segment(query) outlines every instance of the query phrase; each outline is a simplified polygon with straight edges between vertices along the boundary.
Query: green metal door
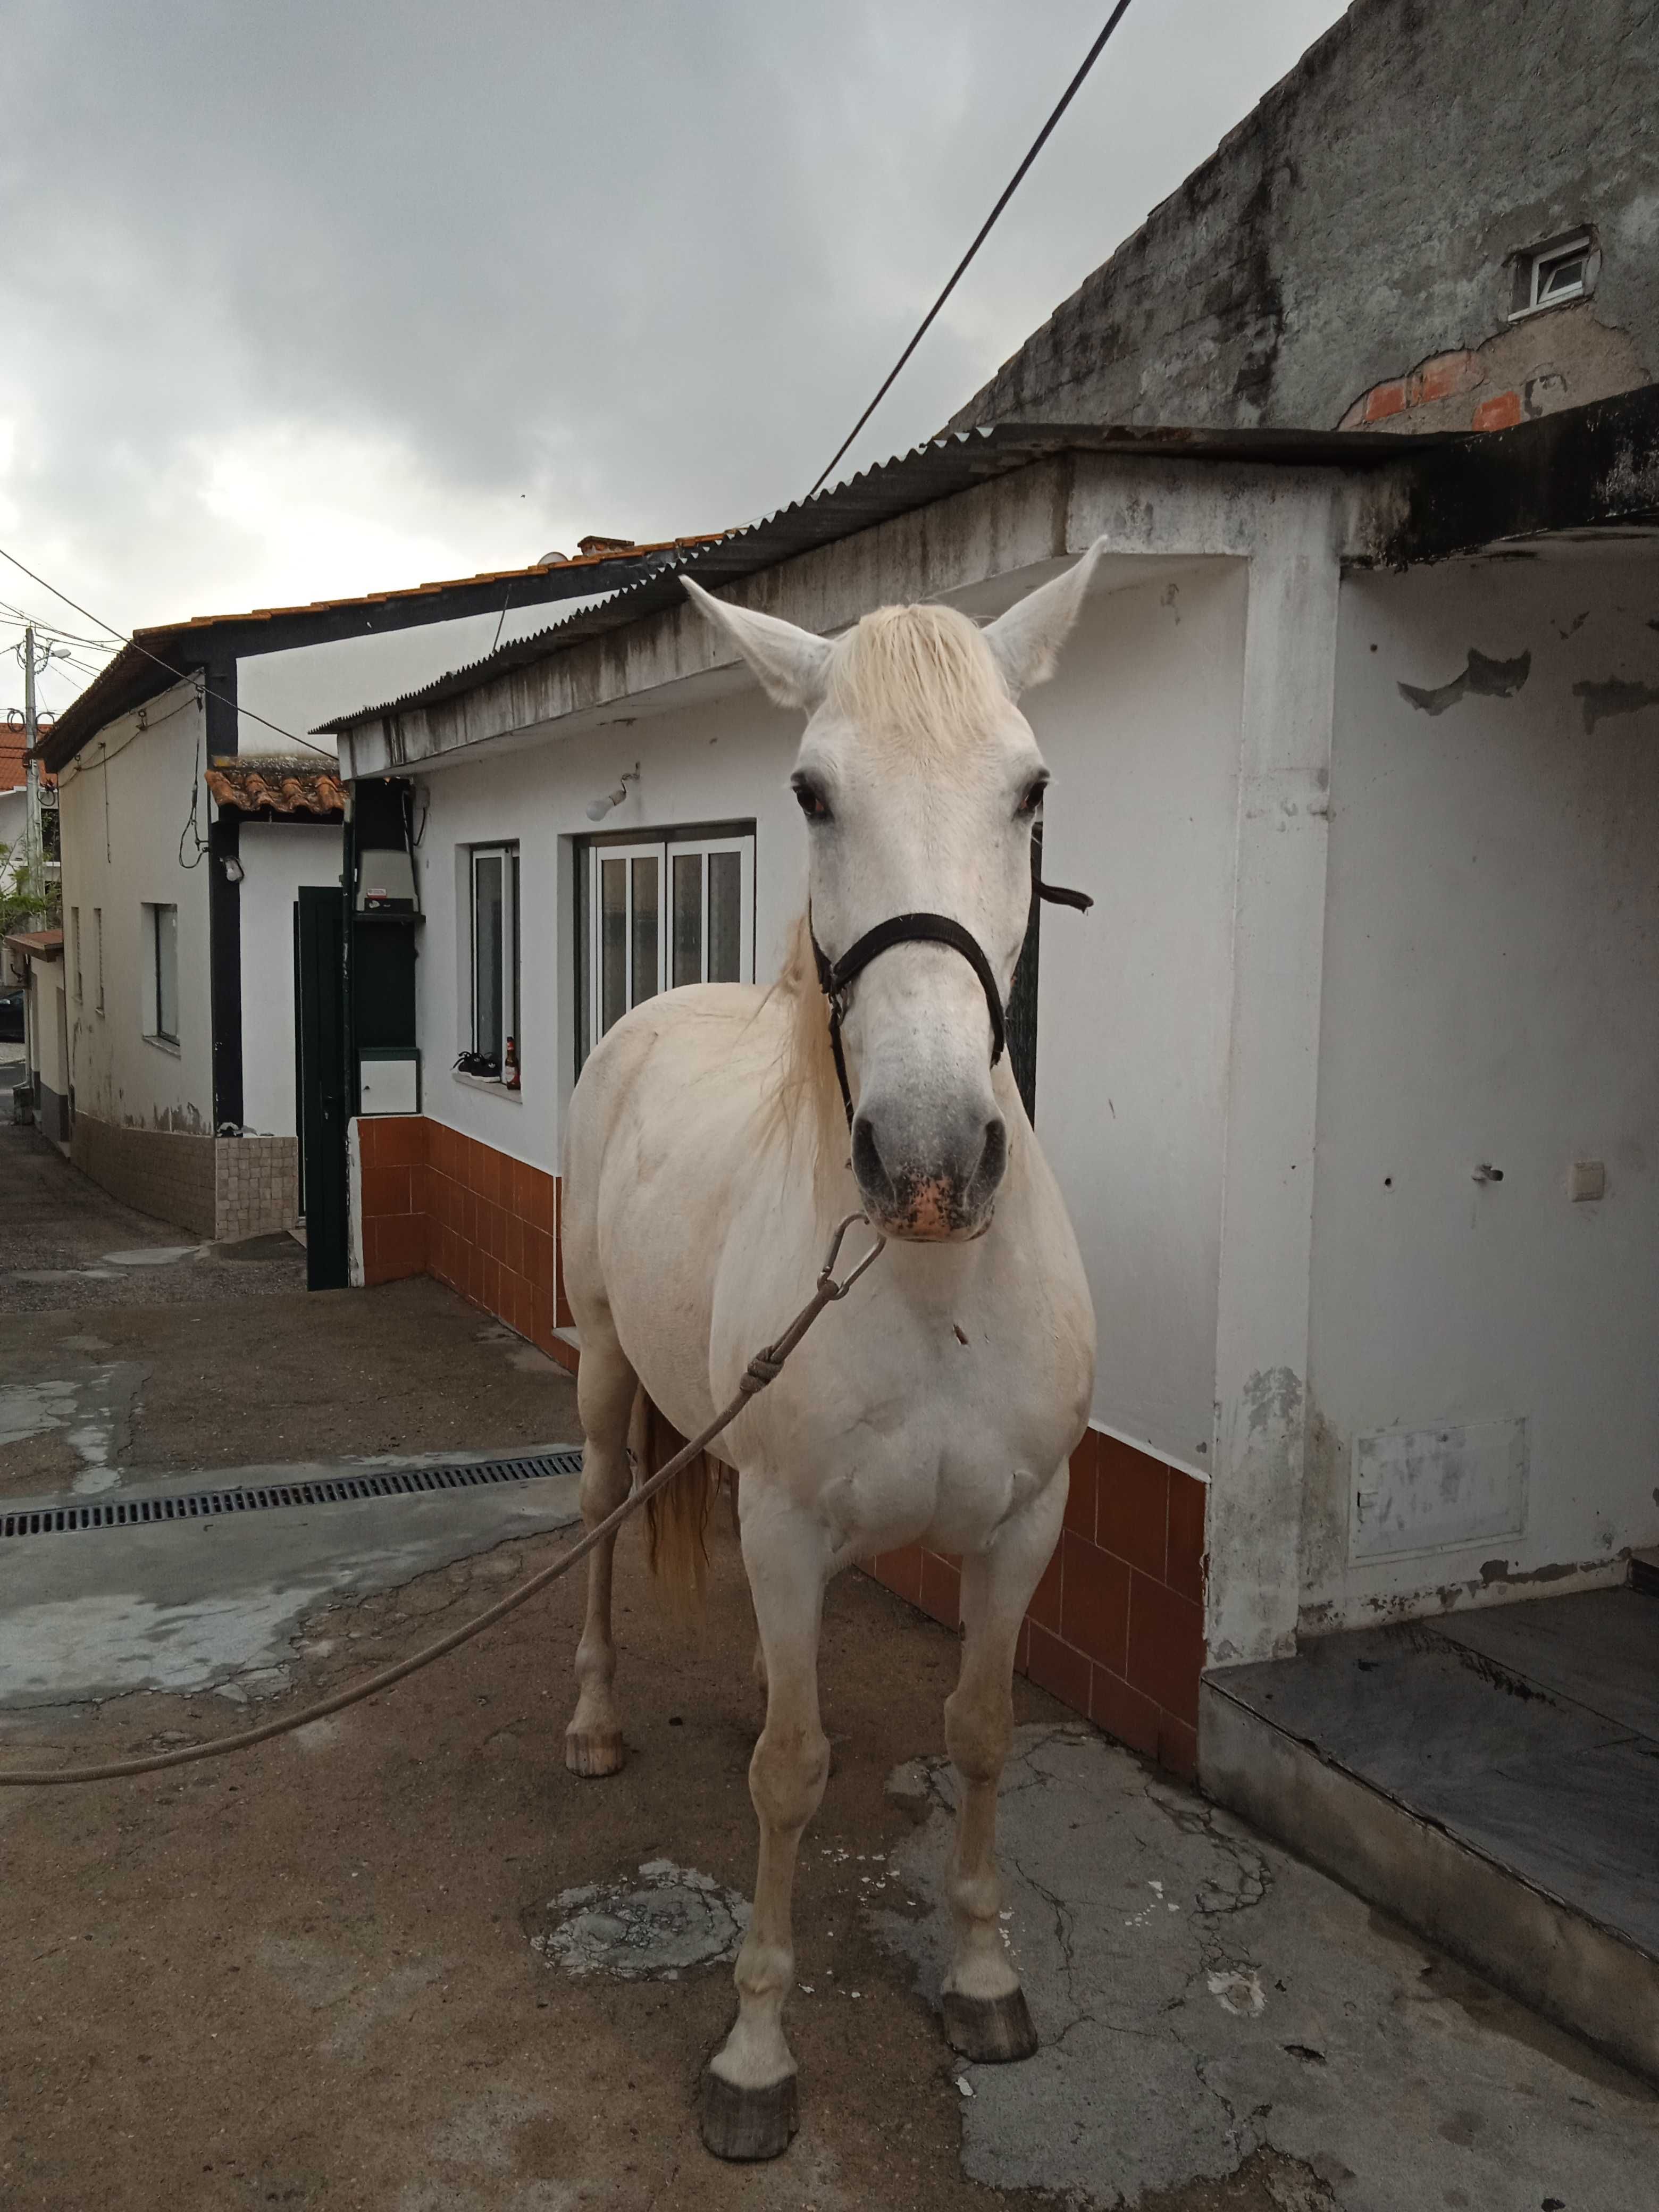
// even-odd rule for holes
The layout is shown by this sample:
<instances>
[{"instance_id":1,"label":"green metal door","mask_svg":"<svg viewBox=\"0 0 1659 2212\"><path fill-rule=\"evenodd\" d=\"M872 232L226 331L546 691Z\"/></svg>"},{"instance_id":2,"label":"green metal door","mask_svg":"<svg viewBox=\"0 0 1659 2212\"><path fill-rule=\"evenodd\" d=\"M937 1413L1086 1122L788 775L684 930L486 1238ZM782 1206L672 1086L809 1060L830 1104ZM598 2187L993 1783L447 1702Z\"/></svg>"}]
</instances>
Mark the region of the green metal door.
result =
<instances>
[{"instance_id":1,"label":"green metal door","mask_svg":"<svg viewBox=\"0 0 1659 2212\"><path fill-rule=\"evenodd\" d=\"M344 896L338 887L301 887L295 908L302 1200L306 1215L308 1289L319 1290L344 1286L349 1279L347 1144L349 1112L344 967Z\"/></svg>"}]
</instances>

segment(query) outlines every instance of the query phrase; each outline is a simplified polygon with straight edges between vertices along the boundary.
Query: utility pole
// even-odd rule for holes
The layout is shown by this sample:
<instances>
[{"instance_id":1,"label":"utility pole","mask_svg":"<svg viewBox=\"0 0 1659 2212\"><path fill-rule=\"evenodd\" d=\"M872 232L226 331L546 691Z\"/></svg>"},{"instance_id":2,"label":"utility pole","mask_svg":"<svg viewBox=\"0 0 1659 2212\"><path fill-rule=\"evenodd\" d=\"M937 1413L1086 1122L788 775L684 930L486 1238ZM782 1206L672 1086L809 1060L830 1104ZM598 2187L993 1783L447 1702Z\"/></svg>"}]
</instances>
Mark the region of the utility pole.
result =
<instances>
[{"instance_id":1,"label":"utility pole","mask_svg":"<svg viewBox=\"0 0 1659 2212\"><path fill-rule=\"evenodd\" d=\"M33 755L38 732L35 688L35 652L33 624L26 624L23 644L25 700L26 777L25 854L30 881L40 883L44 859L44 842L40 816L40 775Z\"/></svg>"}]
</instances>

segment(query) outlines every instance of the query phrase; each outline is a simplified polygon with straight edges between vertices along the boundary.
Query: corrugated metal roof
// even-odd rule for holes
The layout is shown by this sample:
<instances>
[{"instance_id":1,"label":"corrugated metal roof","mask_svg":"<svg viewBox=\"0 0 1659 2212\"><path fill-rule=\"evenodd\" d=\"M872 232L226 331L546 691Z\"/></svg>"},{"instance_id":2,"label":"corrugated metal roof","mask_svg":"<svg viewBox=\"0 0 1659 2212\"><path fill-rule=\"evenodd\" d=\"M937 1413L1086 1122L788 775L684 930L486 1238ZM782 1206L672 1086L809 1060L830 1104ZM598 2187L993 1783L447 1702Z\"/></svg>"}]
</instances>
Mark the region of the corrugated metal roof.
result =
<instances>
[{"instance_id":1,"label":"corrugated metal roof","mask_svg":"<svg viewBox=\"0 0 1659 2212\"><path fill-rule=\"evenodd\" d=\"M1364 469L1399 461L1407 452L1449 441L1449 434L1417 437L1398 434L1009 424L949 432L805 501L793 503L744 528L689 546L683 556L662 562L655 574L588 609L392 701L319 725L319 732L341 733L384 717L461 696L501 676L683 600L677 573L693 568L698 581L713 591L792 557L954 495L979 483L1070 452L1138 458Z\"/></svg>"}]
</instances>

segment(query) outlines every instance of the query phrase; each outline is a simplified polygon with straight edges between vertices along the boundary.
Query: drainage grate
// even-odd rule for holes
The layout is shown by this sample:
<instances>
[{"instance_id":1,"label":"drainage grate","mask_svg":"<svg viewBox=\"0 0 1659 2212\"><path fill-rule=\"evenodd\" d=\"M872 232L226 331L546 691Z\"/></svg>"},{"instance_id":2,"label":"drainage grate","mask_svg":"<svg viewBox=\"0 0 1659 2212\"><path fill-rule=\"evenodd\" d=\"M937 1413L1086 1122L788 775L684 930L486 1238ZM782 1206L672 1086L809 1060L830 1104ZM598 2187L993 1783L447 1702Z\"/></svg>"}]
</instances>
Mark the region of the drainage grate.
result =
<instances>
[{"instance_id":1,"label":"drainage grate","mask_svg":"<svg viewBox=\"0 0 1659 2212\"><path fill-rule=\"evenodd\" d=\"M509 1459L205 1491L140 1498L0 1512L0 1539L203 1519L289 1506L343 1504L374 1498L458 1490L580 1473L583 1457L578 1449Z\"/></svg>"}]
</instances>

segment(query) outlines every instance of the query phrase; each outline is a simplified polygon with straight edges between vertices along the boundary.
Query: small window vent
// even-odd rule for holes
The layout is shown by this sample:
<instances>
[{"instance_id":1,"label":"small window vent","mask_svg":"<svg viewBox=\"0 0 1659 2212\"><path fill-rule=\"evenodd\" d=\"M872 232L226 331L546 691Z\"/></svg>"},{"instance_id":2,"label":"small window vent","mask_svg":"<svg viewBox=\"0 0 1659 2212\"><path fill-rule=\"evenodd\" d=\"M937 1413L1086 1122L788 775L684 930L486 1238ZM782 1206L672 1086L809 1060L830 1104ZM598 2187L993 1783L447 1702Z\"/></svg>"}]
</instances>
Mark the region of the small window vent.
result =
<instances>
[{"instance_id":1,"label":"small window vent","mask_svg":"<svg viewBox=\"0 0 1659 2212\"><path fill-rule=\"evenodd\" d=\"M1516 258L1510 321L1587 296L1593 291L1601 257L1593 235L1586 231L1566 235L1526 252Z\"/></svg>"}]
</instances>

